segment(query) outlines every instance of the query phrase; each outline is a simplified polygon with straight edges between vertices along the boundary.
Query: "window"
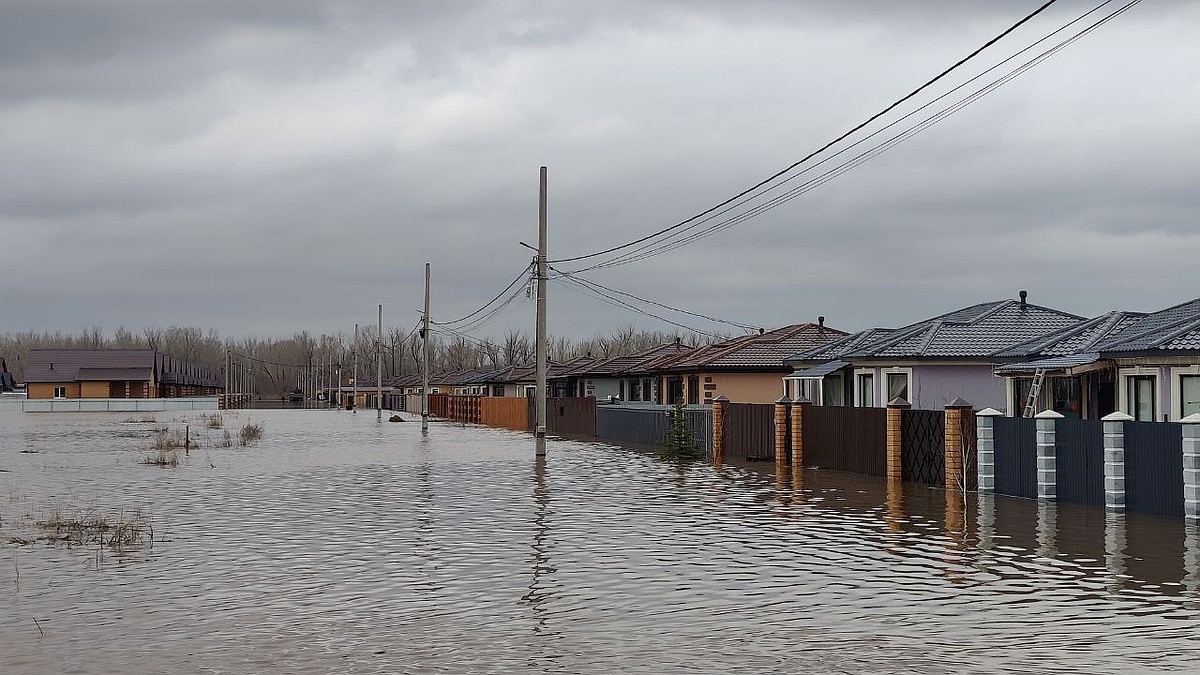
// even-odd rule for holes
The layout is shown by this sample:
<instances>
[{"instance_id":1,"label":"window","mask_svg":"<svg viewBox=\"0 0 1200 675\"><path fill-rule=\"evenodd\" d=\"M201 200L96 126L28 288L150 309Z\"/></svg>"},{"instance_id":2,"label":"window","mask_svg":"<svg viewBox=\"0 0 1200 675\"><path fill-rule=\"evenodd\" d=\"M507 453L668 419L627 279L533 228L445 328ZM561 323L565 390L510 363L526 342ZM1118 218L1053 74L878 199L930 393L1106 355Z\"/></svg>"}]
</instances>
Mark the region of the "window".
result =
<instances>
[{"instance_id":1,"label":"window","mask_svg":"<svg viewBox=\"0 0 1200 675\"><path fill-rule=\"evenodd\" d=\"M66 387L54 387L53 392L53 398L66 398Z\"/></svg>"},{"instance_id":2,"label":"window","mask_svg":"<svg viewBox=\"0 0 1200 675\"><path fill-rule=\"evenodd\" d=\"M652 379L646 378L642 380L642 401L648 402L652 400L654 386L653 388Z\"/></svg>"},{"instance_id":3,"label":"window","mask_svg":"<svg viewBox=\"0 0 1200 675\"><path fill-rule=\"evenodd\" d=\"M874 407L874 397L873 374L869 372L865 373L860 373L856 375L856 383L855 400L858 407Z\"/></svg>"},{"instance_id":4,"label":"window","mask_svg":"<svg viewBox=\"0 0 1200 675\"><path fill-rule=\"evenodd\" d=\"M841 406L845 405L844 389L844 382L842 374L827 376L822 382L822 405L829 406Z\"/></svg>"},{"instance_id":5,"label":"window","mask_svg":"<svg viewBox=\"0 0 1200 675\"><path fill-rule=\"evenodd\" d=\"M1011 414L1018 417L1023 416L1026 403L1032 387L1032 378L1023 377L1021 378L1014 378L1012 385L1012 400L1010 408ZM1037 402L1035 401L1033 406L1036 413Z\"/></svg>"},{"instance_id":6,"label":"window","mask_svg":"<svg viewBox=\"0 0 1200 675\"><path fill-rule=\"evenodd\" d=\"M810 379L798 379L796 382L796 395L803 398L811 402L815 402L816 380Z\"/></svg>"},{"instance_id":7,"label":"window","mask_svg":"<svg viewBox=\"0 0 1200 675\"><path fill-rule=\"evenodd\" d=\"M618 380L618 398L624 401L625 397L625 380Z\"/></svg>"},{"instance_id":8,"label":"window","mask_svg":"<svg viewBox=\"0 0 1200 675\"><path fill-rule=\"evenodd\" d=\"M911 402L909 395L909 374L906 372L890 372L885 374L887 389L886 400L889 402L897 398L901 398Z\"/></svg>"},{"instance_id":9,"label":"window","mask_svg":"<svg viewBox=\"0 0 1200 675\"><path fill-rule=\"evenodd\" d=\"M1137 421L1155 421L1155 376L1132 376L1127 378L1129 412Z\"/></svg>"},{"instance_id":10,"label":"window","mask_svg":"<svg viewBox=\"0 0 1200 675\"><path fill-rule=\"evenodd\" d=\"M1179 377L1181 397L1181 417L1185 417L1200 412L1200 375L1183 375Z\"/></svg>"},{"instance_id":11,"label":"window","mask_svg":"<svg viewBox=\"0 0 1200 675\"><path fill-rule=\"evenodd\" d=\"M699 399L700 385L699 376L689 376L687 379L687 403L691 405L695 405L699 404Z\"/></svg>"},{"instance_id":12,"label":"window","mask_svg":"<svg viewBox=\"0 0 1200 675\"><path fill-rule=\"evenodd\" d=\"M1065 417L1078 419L1082 418L1082 388L1081 379L1077 377L1064 377L1053 379L1053 402L1054 410Z\"/></svg>"}]
</instances>

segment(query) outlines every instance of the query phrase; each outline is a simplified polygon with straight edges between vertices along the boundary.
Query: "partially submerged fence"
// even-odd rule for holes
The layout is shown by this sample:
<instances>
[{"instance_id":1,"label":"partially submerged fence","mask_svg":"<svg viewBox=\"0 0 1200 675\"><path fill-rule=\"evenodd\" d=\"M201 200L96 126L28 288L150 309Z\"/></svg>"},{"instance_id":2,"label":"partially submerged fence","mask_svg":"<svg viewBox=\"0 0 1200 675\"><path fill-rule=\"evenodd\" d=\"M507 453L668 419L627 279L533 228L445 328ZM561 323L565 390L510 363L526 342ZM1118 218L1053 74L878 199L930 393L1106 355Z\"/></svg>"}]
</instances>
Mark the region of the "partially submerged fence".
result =
<instances>
[{"instance_id":1,"label":"partially submerged fence","mask_svg":"<svg viewBox=\"0 0 1200 675\"><path fill-rule=\"evenodd\" d=\"M981 446L978 473L981 491L1091 505L1175 517L1185 516L1188 493L1200 498L1200 457L1188 458L1188 438L1196 437L1195 445L1200 447L1200 423L1136 422L1122 412L1109 415L1103 421L1068 419L1051 411L1039 414L1036 419L1008 419L993 411L983 411L977 419ZM1185 471L1186 463L1196 464L1193 471ZM1199 513L1200 499L1193 499Z\"/></svg>"},{"instance_id":2,"label":"partially submerged fence","mask_svg":"<svg viewBox=\"0 0 1200 675\"><path fill-rule=\"evenodd\" d=\"M805 406L802 426L803 442L803 461L807 466L828 469L834 469L882 477L887 475L886 409L821 406Z\"/></svg>"},{"instance_id":3,"label":"partially submerged fence","mask_svg":"<svg viewBox=\"0 0 1200 675\"><path fill-rule=\"evenodd\" d=\"M643 407L609 406L598 406L596 410L596 437L603 439L632 443L640 445L660 447L666 442L670 421L668 413L671 408L664 406ZM688 408L685 413L688 419L696 446L708 455L711 451L712 408L699 409Z\"/></svg>"},{"instance_id":4,"label":"partially submerged fence","mask_svg":"<svg viewBox=\"0 0 1200 675\"><path fill-rule=\"evenodd\" d=\"M752 460L769 460L775 456L775 439L774 406L770 404L749 404L729 403L725 405L724 417L725 458Z\"/></svg>"},{"instance_id":5,"label":"partially submerged fence","mask_svg":"<svg viewBox=\"0 0 1200 675\"><path fill-rule=\"evenodd\" d=\"M547 398L546 415L547 433L554 434L596 436L596 399L592 397ZM536 425L536 401L530 397L527 401L527 428L534 429Z\"/></svg>"}]
</instances>

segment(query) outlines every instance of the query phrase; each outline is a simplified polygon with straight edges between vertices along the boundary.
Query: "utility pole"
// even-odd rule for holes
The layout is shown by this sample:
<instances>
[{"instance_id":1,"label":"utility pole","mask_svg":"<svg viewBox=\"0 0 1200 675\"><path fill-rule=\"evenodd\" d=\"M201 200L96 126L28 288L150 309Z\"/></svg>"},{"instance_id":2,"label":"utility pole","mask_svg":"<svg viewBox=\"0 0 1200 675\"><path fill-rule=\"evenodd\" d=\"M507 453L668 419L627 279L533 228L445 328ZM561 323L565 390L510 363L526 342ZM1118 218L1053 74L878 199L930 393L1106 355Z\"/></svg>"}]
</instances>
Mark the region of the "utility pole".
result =
<instances>
[{"instance_id":1,"label":"utility pole","mask_svg":"<svg viewBox=\"0 0 1200 675\"><path fill-rule=\"evenodd\" d=\"M382 354L381 350L382 340L382 324L383 304L378 304L378 318L376 342L375 346L376 358L376 372L377 396L376 400L377 418L377 422L382 422Z\"/></svg>"},{"instance_id":2,"label":"utility pole","mask_svg":"<svg viewBox=\"0 0 1200 675\"><path fill-rule=\"evenodd\" d=\"M422 361L422 397L421 402L422 432L427 434L429 421L429 377L430 343L429 327L430 321L430 265L427 261L425 265L425 273L423 327L421 331L423 356Z\"/></svg>"},{"instance_id":3,"label":"utility pole","mask_svg":"<svg viewBox=\"0 0 1200 675\"><path fill-rule=\"evenodd\" d=\"M547 269L547 168L543 165L540 169L539 194L539 237L537 267L536 336L536 415L535 440L537 457L544 457L546 453L545 438L547 421L546 416L546 406L548 358L546 303Z\"/></svg>"},{"instance_id":4,"label":"utility pole","mask_svg":"<svg viewBox=\"0 0 1200 675\"><path fill-rule=\"evenodd\" d=\"M358 361L359 324L355 322L354 335L353 369L352 386L352 397L351 408L353 412L357 413L358 371L359 373Z\"/></svg>"},{"instance_id":5,"label":"utility pole","mask_svg":"<svg viewBox=\"0 0 1200 675\"><path fill-rule=\"evenodd\" d=\"M224 409L228 409L230 398L229 399L231 380L231 354L229 349L227 347L226 352L225 366L224 373Z\"/></svg>"}]
</instances>

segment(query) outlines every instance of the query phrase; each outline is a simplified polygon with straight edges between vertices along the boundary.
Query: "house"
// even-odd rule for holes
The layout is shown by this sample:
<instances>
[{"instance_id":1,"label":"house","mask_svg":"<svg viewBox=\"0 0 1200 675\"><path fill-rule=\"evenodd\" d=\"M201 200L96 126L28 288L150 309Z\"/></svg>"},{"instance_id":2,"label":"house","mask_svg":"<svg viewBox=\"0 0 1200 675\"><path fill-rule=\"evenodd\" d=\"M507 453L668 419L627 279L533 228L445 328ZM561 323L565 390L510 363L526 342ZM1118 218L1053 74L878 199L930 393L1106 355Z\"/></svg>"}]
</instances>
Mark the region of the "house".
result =
<instances>
[{"instance_id":1,"label":"house","mask_svg":"<svg viewBox=\"0 0 1200 675\"><path fill-rule=\"evenodd\" d=\"M734 402L771 403L780 397L780 378L792 371L784 362L787 357L801 351L817 347L846 335L844 331L825 326L822 316L817 324L807 323L791 325L758 334L743 336L658 359L645 365L644 369L658 382L658 402L668 404L682 400L688 405L709 404L717 397L724 396Z\"/></svg>"},{"instance_id":2,"label":"house","mask_svg":"<svg viewBox=\"0 0 1200 675\"><path fill-rule=\"evenodd\" d=\"M1005 407L1005 379L993 376L996 352L1021 342L1078 324L1083 318L1069 313L1028 303L1023 291L1020 300L1002 300L977 304L890 331L878 330L865 334L837 355L838 364L830 365L830 382L820 381L826 390L832 388L833 376L843 376L843 397L857 407L883 407L888 401L898 398L908 401L917 409L939 409L956 398L966 399L977 407ZM791 355L790 363L803 363L819 353L819 349Z\"/></svg>"},{"instance_id":3,"label":"house","mask_svg":"<svg viewBox=\"0 0 1200 675\"><path fill-rule=\"evenodd\" d=\"M654 346L633 354L615 356L607 359L593 359L591 363L577 364L556 376L559 381L565 381L559 390L572 392L572 396L592 396L600 400L610 399L636 405L662 402L657 379L651 374L649 366L666 358L690 352L695 349L676 340Z\"/></svg>"},{"instance_id":4,"label":"house","mask_svg":"<svg viewBox=\"0 0 1200 675\"><path fill-rule=\"evenodd\" d=\"M223 377L204 367L195 365L154 350L144 349L37 349L30 351L26 362L25 375L29 399L72 398L166 398L215 395L223 392Z\"/></svg>"},{"instance_id":5,"label":"house","mask_svg":"<svg viewBox=\"0 0 1200 675\"><path fill-rule=\"evenodd\" d=\"M820 346L795 354L785 359L785 365L793 369L793 373L784 378L784 395L790 399L804 398L815 405L834 406L852 406L853 402L851 385L852 367L842 357L882 338L894 329L873 328L839 338Z\"/></svg>"},{"instance_id":6,"label":"house","mask_svg":"<svg viewBox=\"0 0 1200 675\"><path fill-rule=\"evenodd\" d=\"M1117 374L1112 362L1099 356L1098 345L1109 342L1142 319L1145 314L1121 311L1113 311L1018 344L995 353L996 359L1009 362L995 367L995 373L1006 379L1005 387L1006 407L994 406L1012 416L1023 415L1037 371L1044 373L1037 399L1031 402L1034 413L1049 409L1070 418L1099 419L1117 409Z\"/></svg>"}]
</instances>

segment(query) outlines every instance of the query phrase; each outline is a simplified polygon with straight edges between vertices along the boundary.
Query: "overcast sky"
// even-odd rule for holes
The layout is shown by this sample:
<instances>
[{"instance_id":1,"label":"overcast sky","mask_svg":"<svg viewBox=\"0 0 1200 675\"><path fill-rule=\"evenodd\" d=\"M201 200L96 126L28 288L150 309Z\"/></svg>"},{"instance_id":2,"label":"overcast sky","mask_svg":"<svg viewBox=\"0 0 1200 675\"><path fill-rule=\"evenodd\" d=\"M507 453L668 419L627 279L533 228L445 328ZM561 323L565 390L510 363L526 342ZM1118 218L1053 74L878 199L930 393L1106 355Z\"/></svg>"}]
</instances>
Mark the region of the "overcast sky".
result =
<instances>
[{"instance_id":1,"label":"overcast sky","mask_svg":"<svg viewBox=\"0 0 1200 675\"><path fill-rule=\"evenodd\" d=\"M1039 2L604 1L307 2L302 0L7 0L0 5L0 246L4 262L0 331L195 325L237 336L337 332L374 320L376 302L385 303L388 324L412 325L421 302L424 261L433 263L435 319L461 317L500 291L531 259L517 241L537 242L537 167L549 166L551 259L586 253L628 241L702 211L797 160L915 87L1031 11ZM816 319L846 330L905 323L1028 288L1031 301L1090 316L1112 308L1152 310L1200 295L1200 65L1200 2L1149 0L967 108L860 167L759 217L657 258L588 274L605 285L702 313L768 327ZM556 282L550 286L551 332L577 337L628 323L659 330L672 327L601 303ZM1063 0L901 113L1017 51L1098 3ZM480 335L533 326L533 303L522 296ZM720 328L697 319L675 317L703 329Z\"/></svg>"}]
</instances>

